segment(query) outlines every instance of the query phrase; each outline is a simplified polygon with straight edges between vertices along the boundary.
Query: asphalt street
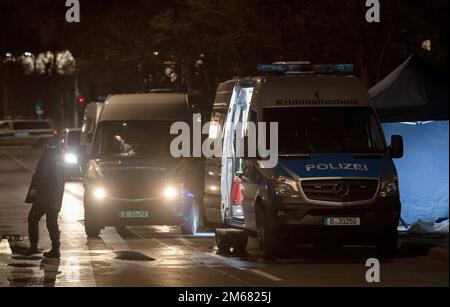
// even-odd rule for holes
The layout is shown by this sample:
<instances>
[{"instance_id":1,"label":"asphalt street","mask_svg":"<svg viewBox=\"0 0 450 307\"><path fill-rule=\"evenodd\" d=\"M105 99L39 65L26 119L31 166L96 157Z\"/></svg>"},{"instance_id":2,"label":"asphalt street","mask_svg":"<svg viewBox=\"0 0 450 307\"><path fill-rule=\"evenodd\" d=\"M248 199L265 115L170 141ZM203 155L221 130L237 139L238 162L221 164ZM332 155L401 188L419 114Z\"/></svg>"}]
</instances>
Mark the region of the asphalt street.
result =
<instances>
[{"instance_id":1,"label":"asphalt street","mask_svg":"<svg viewBox=\"0 0 450 307\"><path fill-rule=\"evenodd\" d=\"M27 148L0 148L0 287L31 286L35 287L72 286L132 286L231 287L248 286L252 287L311 286L449 286L448 239L422 239L403 237L396 259L381 261L381 283L369 284L366 280L366 260L376 256L374 247L348 247L326 252L316 250L311 247L297 247L286 251L286 256L276 261L262 261L256 251L256 243L252 239L249 244L249 255L243 256L232 255L226 256L218 255L213 232L203 232L193 236L183 236L178 227L157 226L147 227L129 227L125 233L118 233L115 228L108 227L99 239L88 239L84 233L83 208L83 188L80 182L67 183L62 210L59 221L62 234L62 256L60 260L44 260L41 255L31 257L21 256L20 252L27 246L27 215L31 205L24 204L24 199L40 152ZM48 250L50 243L44 220L41 224L41 248Z\"/></svg>"}]
</instances>

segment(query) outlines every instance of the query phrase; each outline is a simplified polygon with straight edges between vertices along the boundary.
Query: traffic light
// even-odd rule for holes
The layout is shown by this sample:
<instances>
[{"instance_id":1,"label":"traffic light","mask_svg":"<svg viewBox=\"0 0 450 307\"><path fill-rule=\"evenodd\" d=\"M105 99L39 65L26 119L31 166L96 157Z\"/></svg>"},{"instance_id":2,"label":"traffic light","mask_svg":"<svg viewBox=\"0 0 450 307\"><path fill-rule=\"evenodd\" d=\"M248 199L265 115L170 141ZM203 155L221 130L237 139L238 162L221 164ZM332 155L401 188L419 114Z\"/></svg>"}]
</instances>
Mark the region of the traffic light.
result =
<instances>
[{"instance_id":1,"label":"traffic light","mask_svg":"<svg viewBox=\"0 0 450 307\"><path fill-rule=\"evenodd\" d=\"M42 110L42 104L41 103L36 103L35 106L36 113L37 112L39 111Z\"/></svg>"}]
</instances>

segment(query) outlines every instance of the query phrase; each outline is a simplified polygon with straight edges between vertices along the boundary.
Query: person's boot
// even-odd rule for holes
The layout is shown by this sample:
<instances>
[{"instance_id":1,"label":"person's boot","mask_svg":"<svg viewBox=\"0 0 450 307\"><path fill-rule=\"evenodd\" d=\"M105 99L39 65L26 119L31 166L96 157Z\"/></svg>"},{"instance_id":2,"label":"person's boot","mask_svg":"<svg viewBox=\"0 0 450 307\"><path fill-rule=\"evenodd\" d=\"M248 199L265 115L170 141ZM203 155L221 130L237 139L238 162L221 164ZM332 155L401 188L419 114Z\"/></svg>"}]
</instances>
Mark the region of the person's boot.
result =
<instances>
[{"instance_id":1,"label":"person's boot","mask_svg":"<svg viewBox=\"0 0 450 307\"><path fill-rule=\"evenodd\" d=\"M58 248L53 247L49 252L46 252L42 255L46 258L53 259L59 259L61 256L60 249Z\"/></svg>"},{"instance_id":2,"label":"person's boot","mask_svg":"<svg viewBox=\"0 0 450 307\"><path fill-rule=\"evenodd\" d=\"M27 249L26 254L27 255L31 256L33 255L41 253L41 250L39 249L37 245L33 244Z\"/></svg>"}]
</instances>

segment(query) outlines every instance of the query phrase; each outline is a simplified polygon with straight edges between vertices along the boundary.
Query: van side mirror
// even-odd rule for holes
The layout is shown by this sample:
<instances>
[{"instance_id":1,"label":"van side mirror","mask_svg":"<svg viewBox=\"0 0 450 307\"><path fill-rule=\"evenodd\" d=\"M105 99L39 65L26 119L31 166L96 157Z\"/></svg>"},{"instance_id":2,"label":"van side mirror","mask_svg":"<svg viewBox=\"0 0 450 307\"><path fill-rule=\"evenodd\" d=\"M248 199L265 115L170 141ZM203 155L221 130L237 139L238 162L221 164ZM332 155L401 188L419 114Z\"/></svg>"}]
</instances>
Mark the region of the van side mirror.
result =
<instances>
[{"instance_id":1,"label":"van side mirror","mask_svg":"<svg viewBox=\"0 0 450 307\"><path fill-rule=\"evenodd\" d=\"M393 159L399 159L403 157L404 155L404 144L403 137L398 135L393 135L391 139L391 144L389 148L390 153Z\"/></svg>"}]
</instances>

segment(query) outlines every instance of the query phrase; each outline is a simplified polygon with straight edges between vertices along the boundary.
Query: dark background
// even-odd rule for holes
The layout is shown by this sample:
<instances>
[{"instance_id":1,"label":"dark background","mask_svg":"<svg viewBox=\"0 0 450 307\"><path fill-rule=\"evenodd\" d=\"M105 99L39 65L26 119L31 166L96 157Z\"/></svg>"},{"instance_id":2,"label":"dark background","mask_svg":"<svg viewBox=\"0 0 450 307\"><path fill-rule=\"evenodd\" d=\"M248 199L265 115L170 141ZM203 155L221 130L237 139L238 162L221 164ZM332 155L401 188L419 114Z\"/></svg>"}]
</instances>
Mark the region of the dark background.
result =
<instances>
[{"instance_id":1,"label":"dark background","mask_svg":"<svg viewBox=\"0 0 450 307\"><path fill-rule=\"evenodd\" d=\"M317 63L354 63L356 68L355 73L370 88L399 65L413 52L426 59L438 70L448 71L448 0L381 0L381 24L368 24L365 19L365 0L177 0L81 0L81 23L68 24L65 20L65 0L0 0L0 100L4 100L5 86L8 92L9 112L0 116L33 116L35 103L42 102L46 116L61 122L63 118L71 118L74 111L74 78L78 74L80 93L88 102L113 93L145 92L152 88L171 88L177 91L213 94L218 83L231 77L256 74L256 64L284 60L305 60ZM25 73L21 63L5 63L4 59L6 52L18 56L27 52L35 54L48 51L55 52L69 49L76 61L77 74L59 75L51 64L45 74ZM167 68L173 68L178 78L173 83L165 72ZM424 39L432 40L432 51L422 49L421 44Z\"/></svg>"}]
</instances>

